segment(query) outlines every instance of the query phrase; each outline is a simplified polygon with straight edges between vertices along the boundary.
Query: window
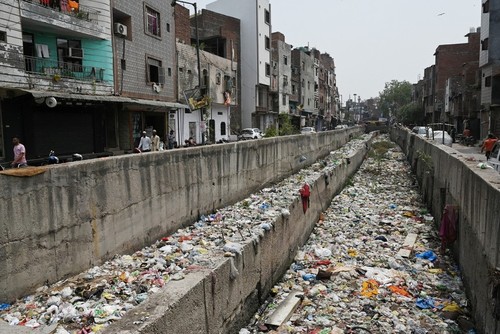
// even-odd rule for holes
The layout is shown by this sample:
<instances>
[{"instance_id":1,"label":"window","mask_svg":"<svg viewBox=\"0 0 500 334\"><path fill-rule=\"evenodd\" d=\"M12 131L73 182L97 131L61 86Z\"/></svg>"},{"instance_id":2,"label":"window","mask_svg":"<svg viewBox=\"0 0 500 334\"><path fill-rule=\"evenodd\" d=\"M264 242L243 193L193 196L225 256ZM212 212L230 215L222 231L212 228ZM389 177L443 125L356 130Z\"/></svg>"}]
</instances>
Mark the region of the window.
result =
<instances>
[{"instance_id":1,"label":"window","mask_svg":"<svg viewBox=\"0 0 500 334\"><path fill-rule=\"evenodd\" d=\"M270 24L270 13L266 8L264 11L264 15L265 23Z\"/></svg>"},{"instance_id":2,"label":"window","mask_svg":"<svg viewBox=\"0 0 500 334\"><path fill-rule=\"evenodd\" d=\"M488 13L489 11L489 0L488 0L482 4L482 9L483 13Z\"/></svg>"},{"instance_id":3,"label":"window","mask_svg":"<svg viewBox=\"0 0 500 334\"><path fill-rule=\"evenodd\" d=\"M81 40L69 40L57 38L57 53L59 62L63 63L64 68L72 72L82 72L83 70L82 66L83 52L81 48Z\"/></svg>"},{"instance_id":4,"label":"window","mask_svg":"<svg viewBox=\"0 0 500 334\"><path fill-rule=\"evenodd\" d=\"M305 63L306 62L302 61L302 69L304 72L305 68Z\"/></svg>"},{"instance_id":5,"label":"window","mask_svg":"<svg viewBox=\"0 0 500 334\"><path fill-rule=\"evenodd\" d=\"M270 64L266 63L265 66L265 72L266 76L270 76L271 68Z\"/></svg>"},{"instance_id":6,"label":"window","mask_svg":"<svg viewBox=\"0 0 500 334\"><path fill-rule=\"evenodd\" d=\"M285 75L283 77L283 86L287 86L288 84L288 77L289 76Z\"/></svg>"},{"instance_id":7,"label":"window","mask_svg":"<svg viewBox=\"0 0 500 334\"><path fill-rule=\"evenodd\" d=\"M492 80L491 76L489 76L485 78L485 87L491 87L491 78Z\"/></svg>"},{"instance_id":8,"label":"window","mask_svg":"<svg viewBox=\"0 0 500 334\"><path fill-rule=\"evenodd\" d=\"M265 36L265 47L266 49L270 49L270 38L267 36Z\"/></svg>"},{"instance_id":9,"label":"window","mask_svg":"<svg viewBox=\"0 0 500 334\"><path fill-rule=\"evenodd\" d=\"M221 122L220 127L220 132L221 136L227 135L226 134L226 124L225 122Z\"/></svg>"},{"instance_id":10,"label":"window","mask_svg":"<svg viewBox=\"0 0 500 334\"><path fill-rule=\"evenodd\" d=\"M146 26L146 33L155 36L160 37L161 35L160 22L160 16L159 12L147 6L145 6Z\"/></svg>"},{"instance_id":11,"label":"window","mask_svg":"<svg viewBox=\"0 0 500 334\"><path fill-rule=\"evenodd\" d=\"M301 86L303 88L305 88L305 81L306 80L302 79Z\"/></svg>"},{"instance_id":12,"label":"window","mask_svg":"<svg viewBox=\"0 0 500 334\"><path fill-rule=\"evenodd\" d=\"M166 31L169 32L170 32L170 25L168 22L166 25Z\"/></svg>"},{"instance_id":13,"label":"window","mask_svg":"<svg viewBox=\"0 0 500 334\"><path fill-rule=\"evenodd\" d=\"M296 93L296 85L294 84L292 84L292 94L295 95Z\"/></svg>"},{"instance_id":14,"label":"window","mask_svg":"<svg viewBox=\"0 0 500 334\"><path fill-rule=\"evenodd\" d=\"M162 66L162 62L160 60L149 57L147 57L147 82L149 83L153 83L164 84L165 82L165 70Z\"/></svg>"},{"instance_id":15,"label":"window","mask_svg":"<svg viewBox=\"0 0 500 334\"><path fill-rule=\"evenodd\" d=\"M282 97L282 105L285 106L286 104L286 99L287 101L286 96L286 94L283 94Z\"/></svg>"},{"instance_id":16,"label":"window","mask_svg":"<svg viewBox=\"0 0 500 334\"><path fill-rule=\"evenodd\" d=\"M288 65L288 58L285 54L283 57L283 61L284 65Z\"/></svg>"},{"instance_id":17,"label":"window","mask_svg":"<svg viewBox=\"0 0 500 334\"><path fill-rule=\"evenodd\" d=\"M482 41L481 42L481 49L484 50L488 50L489 38L487 38Z\"/></svg>"},{"instance_id":18,"label":"window","mask_svg":"<svg viewBox=\"0 0 500 334\"><path fill-rule=\"evenodd\" d=\"M5 42L6 44L7 40L7 36L5 31L0 31L0 42Z\"/></svg>"}]
</instances>

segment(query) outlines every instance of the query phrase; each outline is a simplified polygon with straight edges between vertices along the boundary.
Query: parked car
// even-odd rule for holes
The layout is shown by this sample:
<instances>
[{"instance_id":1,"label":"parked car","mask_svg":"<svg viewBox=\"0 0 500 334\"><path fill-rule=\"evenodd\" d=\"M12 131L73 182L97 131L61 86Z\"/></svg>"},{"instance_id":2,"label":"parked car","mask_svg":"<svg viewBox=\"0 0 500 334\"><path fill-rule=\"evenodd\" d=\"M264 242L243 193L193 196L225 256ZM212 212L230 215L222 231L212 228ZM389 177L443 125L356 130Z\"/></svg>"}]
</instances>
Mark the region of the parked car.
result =
<instances>
[{"instance_id":1,"label":"parked car","mask_svg":"<svg viewBox=\"0 0 500 334\"><path fill-rule=\"evenodd\" d=\"M315 129L312 127L303 127L301 130L301 134L309 134L316 133Z\"/></svg>"},{"instance_id":2,"label":"parked car","mask_svg":"<svg viewBox=\"0 0 500 334\"><path fill-rule=\"evenodd\" d=\"M411 131L422 137L432 138L432 134L433 132L432 128L423 126L415 126Z\"/></svg>"},{"instance_id":3,"label":"parked car","mask_svg":"<svg viewBox=\"0 0 500 334\"><path fill-rule=\"evenodd\" d=\"M487 162L490 166L491 166L498 172L500 172L500 142L497 142L494 146L489 159Z\"/></svg>"},{"instance_id":4,"label":"parked car","mask_svg":"<svg viewBox=\"0 0 500 334\"><path fill-rule=\"evenodd\" d=\"M345 124L342 124L338 125L334 128L337 129L347 129L348 127L349 126Z\"/></svg>"},{"instance_id":5,"label":"parked car","mask_svg":"<svg viewBox=\"0 0 500 334\"><path fill-rule=\"evenodd\" d=\"M453 141L451 137L446 131L437 130L433 132L433 141L438 144L443 144L447 146L451 147Z\"/></svg>"},{"instance_id":6,"label":"parked car","mask_svg":"<svg viewBox=\"0 0 500 334\"><path fill-rule=\"evenodd\" d=\"M247 139L258 139L262 138L262 133L260 129L256 128L246 128L242 130L240 135L239 138L244 140Z\"/></svg>"}]
</instances>

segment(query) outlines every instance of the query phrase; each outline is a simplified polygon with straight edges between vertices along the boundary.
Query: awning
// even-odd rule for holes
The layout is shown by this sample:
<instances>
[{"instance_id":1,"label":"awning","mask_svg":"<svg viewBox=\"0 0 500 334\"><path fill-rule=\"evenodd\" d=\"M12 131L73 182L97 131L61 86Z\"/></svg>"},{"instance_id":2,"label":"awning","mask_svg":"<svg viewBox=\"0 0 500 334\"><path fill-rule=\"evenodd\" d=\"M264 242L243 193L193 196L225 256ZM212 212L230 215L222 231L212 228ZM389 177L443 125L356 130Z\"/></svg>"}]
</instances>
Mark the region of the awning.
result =
<instances>
[{"instance_id":1,"label":"awning","mask_svg":"<svg viewBox=\"0 0 500 334\"><path fill-rule=\"evenodd\" d=\"M68 100L78 101L101 102L106 102L130 104L157 107L176 109L182 109L189 108L189 106L180 103L172 102L161 101L142 99L138 99L126 97L119 96L105 95L96 95L76 94L70 93L49 91L29 90L22 90L31 94L35 99L38 98L52 97L57 98Z\"/></svg>"}]
</instances>

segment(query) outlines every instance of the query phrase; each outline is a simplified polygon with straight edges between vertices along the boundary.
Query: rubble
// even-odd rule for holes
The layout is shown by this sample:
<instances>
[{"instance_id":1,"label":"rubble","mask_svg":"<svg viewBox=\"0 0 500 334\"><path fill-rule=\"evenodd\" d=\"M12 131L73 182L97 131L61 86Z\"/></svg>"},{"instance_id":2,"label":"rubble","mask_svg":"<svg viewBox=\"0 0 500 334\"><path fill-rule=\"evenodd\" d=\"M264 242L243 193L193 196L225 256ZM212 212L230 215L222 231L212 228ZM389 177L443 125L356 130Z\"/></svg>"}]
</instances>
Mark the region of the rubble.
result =
<instances>
[{"instance_id":1,"label":"rubble","mask_svg":"<svg viewBox=\"0 0 500 334\"><path fill-rule=\"evenodd\" d=\"M244 244L259 240L261 236L273 229L273 221L279 216L288 217L290 203L300 197L299 190L306 183L312 185L315 180L325 177L340 165L349 163L349 157L360 148L364 146L369 137L365 135L351 141L338 150L331 152L326 158L319 161L278 183L268 187L229 207L223 208L212 214L202 216L190 226L179 230L173 234L162 238L155 243L130 255L118 255L100 266L96 266L80 274L48 286L39 287L34 294L25 297L10 304L0 301L0 327L6 323L13 325L43 329L48 333L70 333L85 334L96 333L115 321L120 319L129 311L146 300L150 295L168 287L170 281L184 279L190 272L215 268L218 258L235 256L240 253ZM317 247L318 257L327 258L333 256L330 247ZM240 273L231 261L231 278L236 278ZM318 294L325 292L316 287ZM303 156L304 161L310 158Z\"/></svg>"},{"instance_id":2,"label":"rubble","mask_svg":"<svg viewBox=\"0 0 500 334\"><path fill-rule=\"evenodd\" d=\"M298 251L293 263L280 282L273 287L266 311L257 313L251 323L239 333L454 333L475 333L458 267L454 264L449 253L440 254L440 241L433 219L422 202L415 180L401 150L390 143L385 136L380 136L360 169L340 194L336 196L313 231L307 243ZM279 326L264 326L273 309L279 306L291 291L302 291L304 299L287 322ZM376 150L381 147L386 150Z\"/></svg>"}]
</instances>

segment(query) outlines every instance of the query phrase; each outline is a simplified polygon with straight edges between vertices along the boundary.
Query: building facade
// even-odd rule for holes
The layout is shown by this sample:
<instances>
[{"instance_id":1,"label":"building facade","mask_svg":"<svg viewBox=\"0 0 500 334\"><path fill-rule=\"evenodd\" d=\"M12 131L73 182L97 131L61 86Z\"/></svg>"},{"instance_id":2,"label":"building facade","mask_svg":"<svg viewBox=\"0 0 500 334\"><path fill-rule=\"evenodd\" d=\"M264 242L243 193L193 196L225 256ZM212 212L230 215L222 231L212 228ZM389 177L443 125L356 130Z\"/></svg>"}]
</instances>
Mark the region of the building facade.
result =
<instances>
[{"instance_id":1,"label":"building facade","mask_svg":"<svg viewBox=\"0 0 500 334\"><path fill-rule=\"evenodd\" d=\"M291 45L286 43L284 34L278 32L272 32L272 70L270 91L271 91L272 110L280 114L290 114L290 110L289 97L291 93Z\"/></svg>"},{"instance_id":2,"label":"building facade","mask_svg":"<svg viewBox=\"0 0 500 334\"><path fill-rule=\"evenodd\" d=\"M137 146L142 130L151 135L153 128L164 141L168 137L169 117L171 111L183 110L188 106L177 103L177 98L175 26L174 8L160 0L150 0L143 2L131 0L122 0L112 2L113 25L113 53L115 77L114 90L116 96L134 99L140 103L123 103L115 107L115 116L110 119L118 125L117 136L117 147L121 150L128 150Z\"/></svg>"},{"instance_id":3,"label":"building facade","mask_svg":"<svg viewBox=\"0 0 500 334\"><path fill-rule=\"evenodd\" d=\"M474 30L467 34L467 43L443 45L438 46L435 53L435 78L433 109L433 115L432 119L434 123L447 122L445 123L455 122L452 114L445 112L446 83L448 79L456 76L460 76L463 72L463 67L468 65L471 69L475 63L477 69L477 61L479 57L479 31ZM470 120L471 130L476 137L479 136L479 124L474 114L480 112L478 110L464 112L473 115Z\"/></svg>"},{"instance_id":4,"label":"building facade","mask_svg":"<svg viewBox=\"0 0 500 334\"><path fill-rule=\"evenodd\" d=\"M481 69L481 111L480 115L481 129L481 137L484 138L489 132L493 132L495 135L500 136L500 4L498 1L482 0L481 29L481 37L479 65Z\"/></svg>"},{"instance_id":5,"label":"building facade","mask_svg":"<svg viewBox=\"0 0 500 334\"><path fill-rule=\"evenodd\" d=\"M316 108L315 99L318 94L315 90L315 59L308 47L303 47L299 48L292 49L292 60L293 72L292 76L295 76L295 79L298 83L298 88L297 92L298 98L297 112L304 116L301 123L301 126L308 126L315 127L318 113L318 109Z\"/></svg>"},{"instance_id":6,"label":"building facade","mask_svg":"<svg viewBox=\"0 0 500 334\"><path fill-rule=\"evenodd\" d=\"M241 45L240 61L241 65L241 123L243 128L257 127L264 131L269 127L274 126L277 120L277 114L272 111L269 96L271 79L271 8L269 0L218 0L207 5L207 9L215 12L234 17L240 19Z\"/></svg>"},{"instance_id":7,"label":"building facade","mask_svg":"<svg viewBox=\"0 0 500 334\"><path fill-rule=\"evenodd\" d=\"M0 78L0 134L0 160L11 160L13 155L10 140L11 136L19 136L27 148L27 159L34 159L47 156L50 150L62 153L80 153L103 152L107 144L106 131L106 107L99 97L113 94L112 38L109 0L82 0L73 7L62 1L23 1L5 0L0 3L0 11L9 15L0 16Z\"/></svg>"}]
</instances>

